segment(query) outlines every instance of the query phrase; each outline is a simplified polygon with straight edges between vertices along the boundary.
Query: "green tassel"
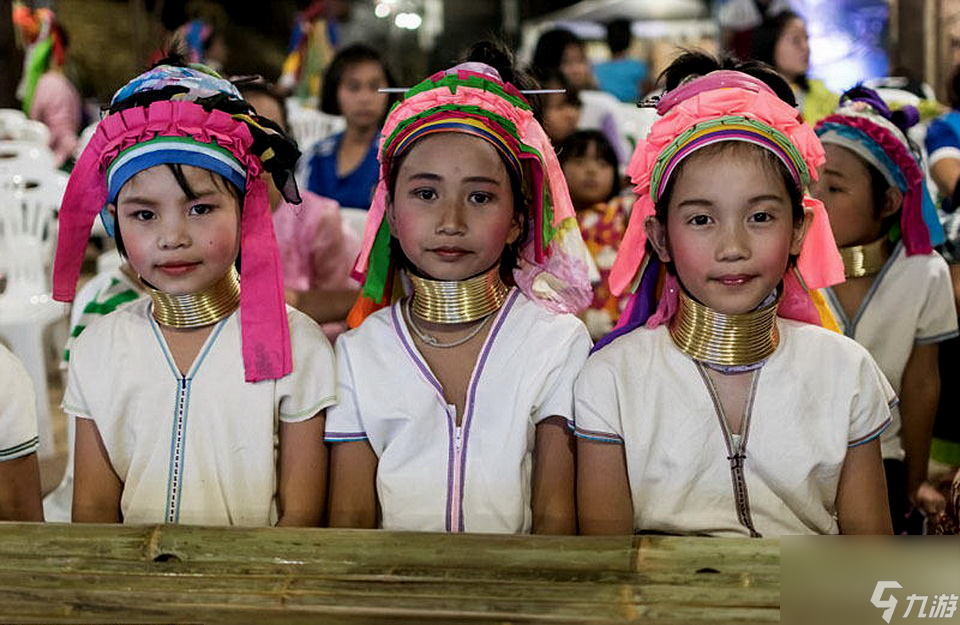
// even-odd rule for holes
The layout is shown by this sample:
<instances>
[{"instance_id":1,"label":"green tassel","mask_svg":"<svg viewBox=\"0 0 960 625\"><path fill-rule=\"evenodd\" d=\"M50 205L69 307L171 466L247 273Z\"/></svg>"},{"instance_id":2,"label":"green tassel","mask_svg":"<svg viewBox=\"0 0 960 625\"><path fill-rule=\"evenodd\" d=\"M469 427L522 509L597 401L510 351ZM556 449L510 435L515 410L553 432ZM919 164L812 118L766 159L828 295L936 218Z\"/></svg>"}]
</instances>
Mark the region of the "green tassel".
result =
<instances>
[{"instance_id":1,"label":"green tassel","mask_svg":"<svg viewBox=\"0 0 960 625\"><path fill-rule=\"evenodd\" d=\"M23 110L25 114L29 116L37 84L43 73L47 71L50 59L52 55L53 43L52 37L49 37L37 43L30 52L30 57L27 64L25 82L25 90L23 102Z\"/></svg>"},{"instance_id":2,"label":"green tassel","mask_svg":"<svg viewBox=\"0 0 960 625\"><path fill-rule=\"evenodd\" d=\"M389 280L391 259L390 241L391 235L388 222L384 218L379 228L369 257L367 273L363 288L363 294L378 303L382 303L388 278Z\"/></svg>"}]
</instances>

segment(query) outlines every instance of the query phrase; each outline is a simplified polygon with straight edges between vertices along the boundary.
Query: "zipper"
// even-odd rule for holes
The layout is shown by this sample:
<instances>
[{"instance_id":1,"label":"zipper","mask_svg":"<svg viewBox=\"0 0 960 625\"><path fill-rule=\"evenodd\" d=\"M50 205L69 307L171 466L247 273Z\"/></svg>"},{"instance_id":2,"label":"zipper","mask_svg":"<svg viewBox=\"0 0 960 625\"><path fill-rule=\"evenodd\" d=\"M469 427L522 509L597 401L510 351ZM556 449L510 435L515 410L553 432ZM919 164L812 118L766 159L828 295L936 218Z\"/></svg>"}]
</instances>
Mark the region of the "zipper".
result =
<instances>
[{"instance_id":1,"label":"zipper","mask_svg":"<svg viewBox=\"0 0 960 625\"><path fill-rule=\"evenodd\" d=\"M452 488L448 492L448 525L447 530L455 533L464 531L462 513L462 503L463 495L462 491L463 457L463 427L456 424L456 406L447 405L447 413L451 423L452 439L451 443L453 447L451 473Z\"/></svg>"},{"instance_id":2,"label":"zipper","mask_svg":"<svg viewBox=\"0 0 960 625\"><path fill-rule=\"evenodd\" d=\"M749 395L741 421L741 432L737 434L731 433L717 391L701 363L696 364L707 387L722 429L727 450L735 501L735 506L739 523L749 530L751 538L758 538L762 537L753 524L744 469L745 453L753 402L759 377L759 371L754 372Z\"/></svg>"},{"instance_id":3,"label":"zipper","mask_svg":"<svg viewBox=\"0 0 960 625\"><path fill-rule=\"evenodd\" d=\"M181 376L178 390L177 409L173 429L173 444L171 449L170 468L167 503L166 523L176 523L179 519L179 511L181 494L184 448L186 406L188 391L188 380L186 376Z\"/></svg>"}]
</instances>

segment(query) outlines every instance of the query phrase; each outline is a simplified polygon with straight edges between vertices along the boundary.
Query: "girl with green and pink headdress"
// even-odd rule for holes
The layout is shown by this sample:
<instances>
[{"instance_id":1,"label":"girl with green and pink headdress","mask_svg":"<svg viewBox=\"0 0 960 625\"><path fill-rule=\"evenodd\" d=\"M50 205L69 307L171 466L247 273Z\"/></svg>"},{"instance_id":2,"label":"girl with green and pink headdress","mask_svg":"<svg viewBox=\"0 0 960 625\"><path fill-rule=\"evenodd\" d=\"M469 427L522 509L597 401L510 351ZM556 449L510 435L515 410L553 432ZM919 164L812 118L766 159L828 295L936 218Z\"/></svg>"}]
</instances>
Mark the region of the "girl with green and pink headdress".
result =
<instances>
[{"instance_id":1,"label":"girl with green and pink headdress","mask_svg":"<svg viewBox=\"0 0 960 625\"><path fill-rule=\"evenodd\" d=\"M300 201L291 172L299 152L274 123L257 115L232 84L203 66L172 61L155 67L121 87L73 171L61 206L58 246L54 270L54 298L72 301L93 220L99 215L149 295L121 307L88 326L72 346L63 408L76 422L73 520L86 522L181 523L212 525L315 525L320 523L324 500L326 453L322 440L324 410L335 401L333 350L314 321L285 305L281 268L263 173L268 171L289 202Z\"/></svg>"},{"instance_id":2,"label":"girl with green and pink headdress","mask_svg":"<svg viewBox=\"0 0 960 625\"><path fill-rule=\"evenodd\" d=\"M437 73L407 91L385 120L380 149L380 180L368 218L364 244L354 272L363 284L362 295L349 320L355 328L338 339L338 405L328 416L326 439L331 445L330 525L401 530L572 533L576 528L573 485L574 463L570 428L573 383L591 345L585 328L573 314L589 304L591 265L556 156L544 131L536 119L505 54L487 43L476 45L465 63Z\"/></svg>"},{"instance_id":3,"label":"girl with green and pink headdress","mask_svg":"<svg viewBox=\"0 0 960 625\"><path fill-rule=\"evenodd\" d=\"M866 350L832 330L836 326L815 289L843 281L842 266L822 203L804 194L823 161L823 150L812 129L799 119L788 85L765 65L725 63L699 53L686 53L665 70L667 91L657 104L658 117L647 138L639 143L627 169L638 196L609 278L613 294L633 293L616 330L600 342L576 381L579 529L589 534L646 532L697 535L771 537L789 534L890 533L878 437L890 422L889 406L896 397Z\"/></svg>"}]
</instances>

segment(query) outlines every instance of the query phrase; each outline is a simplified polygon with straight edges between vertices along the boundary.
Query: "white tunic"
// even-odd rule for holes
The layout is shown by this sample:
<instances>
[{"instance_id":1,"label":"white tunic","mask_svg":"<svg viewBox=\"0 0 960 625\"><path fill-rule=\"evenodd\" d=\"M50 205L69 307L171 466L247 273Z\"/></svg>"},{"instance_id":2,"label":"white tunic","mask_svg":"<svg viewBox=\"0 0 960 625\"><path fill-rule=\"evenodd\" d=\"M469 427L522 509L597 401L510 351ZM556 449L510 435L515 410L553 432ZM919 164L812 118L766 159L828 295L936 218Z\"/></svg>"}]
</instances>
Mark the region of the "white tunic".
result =
<instances>
[{"instance_id":1,"label":"white tunic","mask_svg":"<svg viewBox=\"0 0 960 625\"><path fill-rule=\"evenodd\" d=\"M882 270L875 278L857 313L849 320L832 289L824 289L825 298L844 334L866 347L878 364L896 393L900 393L903 374L914 346L941 342L957 335L958 325L951 278L947 264L939 254L907 256L901 242L896 247ZM904 455L900 439L901 419L898 407L892 410L893 424L880 436L883 458L903 459Z\"/></svg>"},{"instance_id":2,"label":"white tunic","mask_svg":"<svg viewBox=\"0 0 960 625\"><path fill-rule=\"evenodd\" d=\"M583 324L573 316L547 313L514 288L493 322L470 379L462 424L456 427L456 409L445 402L440 384L417 349L403 319L400 303L369 316L360 327L341 336L337 343L339 404L328 413L326 438L328 442L368 440L379 459L376 484L384 528L398 530L517 533L531 530L531 476L536 424L553 415L573 420L573 384L590 348L590 340Z\"/></svg>"},{"instance_id":3,"label":"white tunic","mask_svg":"<svg viewBox=\"0 0 960 625\"><path fill-rule=\"evenodd\" d=\"M189 524L265 526L276 522L276 468L279 421L295 422L309 419L336 401L333 350L315 322L288 306L294 372L281 379L246 383L241 353L239 312L231 315L216 325L185 377L180 374L151 312L151 301L146 297L93 322L78 339L71 352L68 380L63 406L66 412L95 422L112 466L123 483L121 506L124 523L185 523Z\"/></svg>"},{"instance_id":4,"label":"white tunic","mask_svg":"<svg viewBox=\"0 0 960 625\"><path fill-rule=\"evenodd\" d=\"M757 373L747 406L739 449L718 409L701 367L675 347L665 325L652 330L641 328L619 338L591 356L576 384L576 428L579 437L624 445L636 530L677 534L774 537L785 534L837 534L834 504L842 465L848 448L875 439L890 420L888 405L895 396L867 351L850 339L815 326L779 319L780 345Z\"/></svg>"},{"instance_id":5,"label":"white tunic","mask_svg":"<svg viewBox=\"0 0 960 625\"><path fill-rule=\"evenodd\" d=\"M36 452L38 445L38 432L35 396L31 380L20 361L4 346L0 343L0 461L11 460Z\"/></svg>"}]
</instances>

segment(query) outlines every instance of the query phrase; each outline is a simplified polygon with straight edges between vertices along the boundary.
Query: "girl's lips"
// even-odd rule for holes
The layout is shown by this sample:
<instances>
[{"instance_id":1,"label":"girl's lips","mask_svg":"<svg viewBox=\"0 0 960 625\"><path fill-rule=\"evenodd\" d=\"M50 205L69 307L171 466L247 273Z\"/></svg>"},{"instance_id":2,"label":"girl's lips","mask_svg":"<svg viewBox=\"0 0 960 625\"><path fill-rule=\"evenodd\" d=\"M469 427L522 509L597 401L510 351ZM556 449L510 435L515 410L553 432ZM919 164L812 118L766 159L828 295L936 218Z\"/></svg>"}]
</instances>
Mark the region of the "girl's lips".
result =
<instances>
[{"instance_id":1,"label":"girl's lips","mask_svg":"<svg viewBox=\"0 0 960 625\"><path fill-rule=\"evenodd\" d=\"M735 274L731 275L725 275L715 278L715 280L726 286L739 286L747 283L752 280L755 276L746 274Z\"/></svg>"},{"instance_id":2,"label":"girl's lips","mask_svg":"<svg viewBox=\"0 0 960 625\"><path fill-rule=\"evenodd\" d=\"M462 248L452 247L439 247L428 250L441 258L459 258L469 253L468 251Z\"/></svg>"},{"instance_id":3,"label":"girl's lips","mask_svg":"<svg viewBox=\"0 0 960 625\"><path fill-rule=\"evenodd\" d=\"M169 275L177 276L186 274L198 267L200 263L198 262L193 262L191 263L170 263L157 265L157 269L162 272Z\"/></svg>"}]
</instances>

